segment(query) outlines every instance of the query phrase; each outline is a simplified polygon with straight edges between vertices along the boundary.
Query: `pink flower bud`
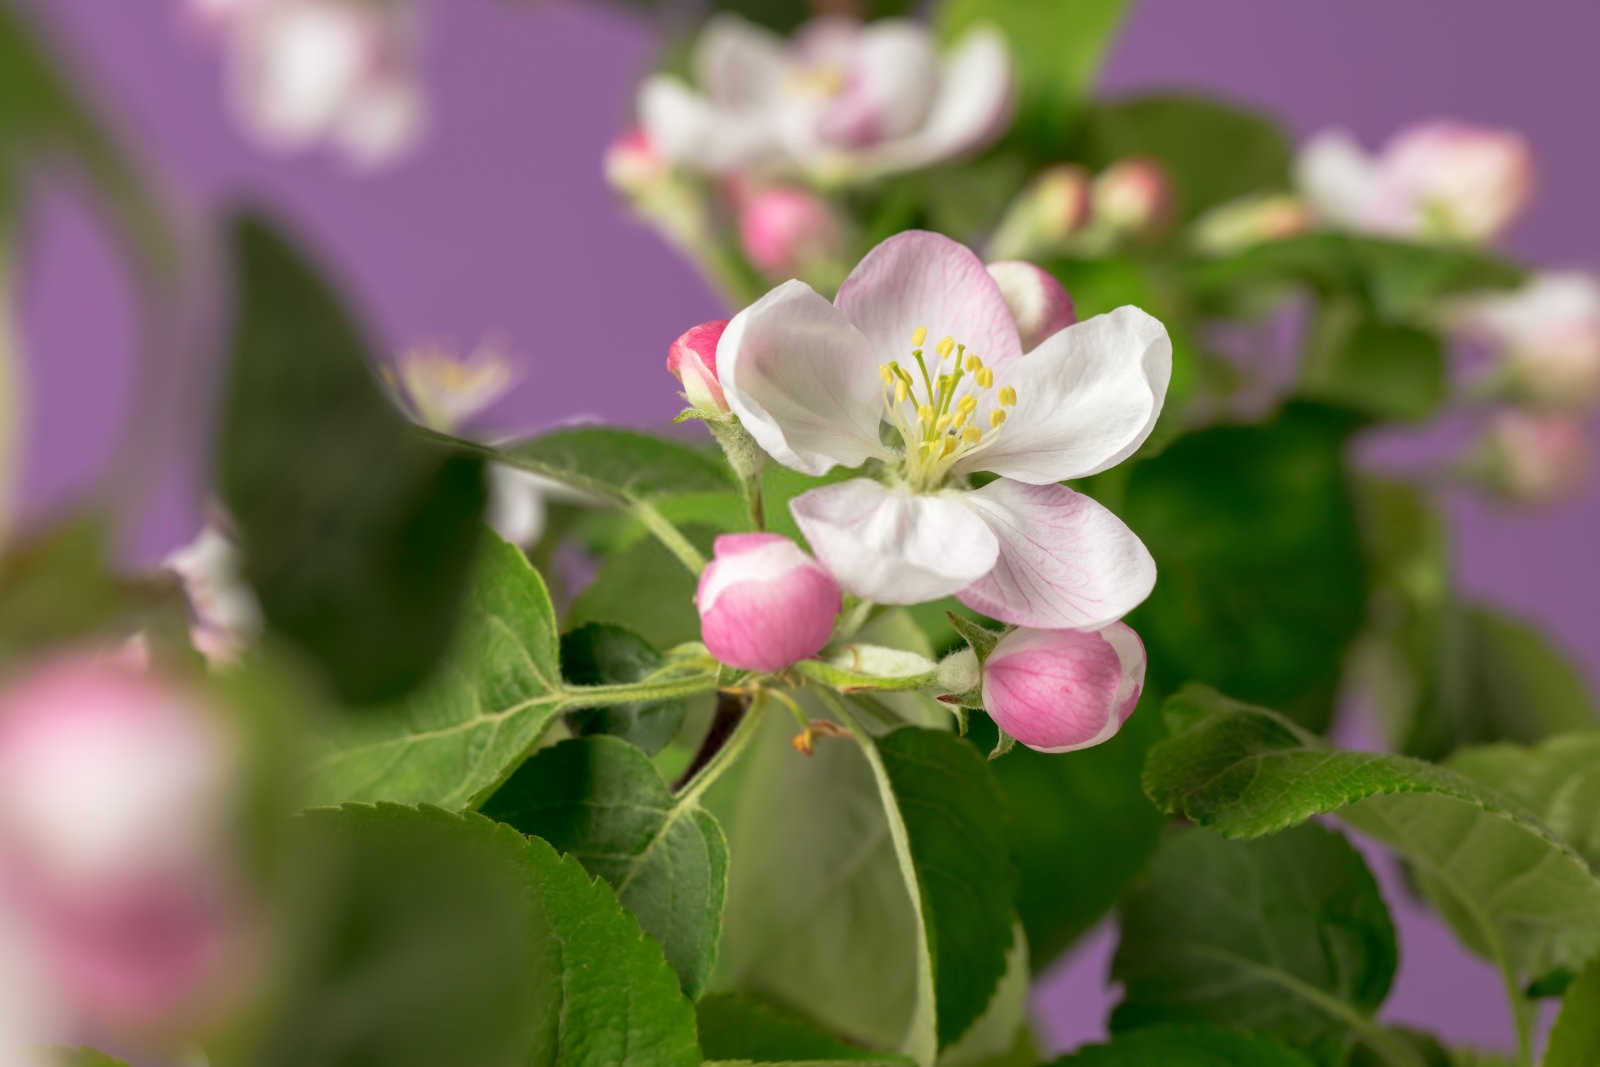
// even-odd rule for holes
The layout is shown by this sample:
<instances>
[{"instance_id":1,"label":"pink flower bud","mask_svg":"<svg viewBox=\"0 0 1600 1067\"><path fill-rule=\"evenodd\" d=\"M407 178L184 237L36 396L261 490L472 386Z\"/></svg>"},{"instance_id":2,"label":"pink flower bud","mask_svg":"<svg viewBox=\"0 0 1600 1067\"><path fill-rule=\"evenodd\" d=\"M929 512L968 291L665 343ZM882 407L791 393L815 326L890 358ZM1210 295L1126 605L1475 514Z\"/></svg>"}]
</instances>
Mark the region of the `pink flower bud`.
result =
<instances>
[{"instance_id":1,"label":"pink flower bud","mask_svg":"<svg viewBox=\"0 0 1600 1067\"><path fill-rule=\"evenodd\" d=\"M1207 253L1222 254L1263 242L1281 240L1304 232L1312 226L1313 218L1310 209L1295 196L1279 193L1269 193L1244 198L1221 205L1209 211L1194 223L1192 242L1196 248Z\"/></svg>"},{"instance_id":2,"label":"pink flower bud","mask_svg":"<svg viewBox=\"0 0 1600 1067\"><path fill-rule=\"evenodd\" d=\"M819 652L828 641L842 602L840 586L824 568L785 537L768 533L720 535L715 541L715 557L702 572L696 597L704 643L717 659L736 668L767 672L780 670Z\"/></svg>"},{"instance_id":3,"label":"pink flower bud","mask_svg":"<svg viewBox=\"0 0 1600 1067\"><path fill-rule=\"evenodd\" d=\"M1091 197L1095 219L1118 231L1145 232L1158 228L1167 220L1172 206L1170 184L1162 167L1153 160L1136 158L1118 162L1107 168L1095 179Z\"/></svg>"},{"instance_id":4,"label":"pink flower bud","mask_svg":"<svg viewBox=\"0 0 1600 1067\"><path fill-rule=\"evenodd\" d=\"M1144 648L1135 632L1120 622L1097 631L1015 629L1000 639L983 666L982 692L984 707L1000 728L1026 746L1044 752L1065 752L1097 745L1113 737L1138 703L1144 680L1146 661Z\"/></svg>"},{"instance_id":5,"label":"pink flower bud","mask_svg":"<svg viewBox=\"0 0 1600 1067\"><path fill-rule=\"evenodd\" d=\"M636 194L659 181L668 171L668 164L658 153L643 126L635 126L614 140L607 148L603 160L603 169L606 180L611 187L623 193Z\"/></svg>"},{"instance_id":6,"label":"pink flower bud","mask_svg":"<svg viewBox=\"0 0 1600 1067\"><path fill-rule=\"evenodd\" d=\"M988 272L998 286L1016 323L1024 352L1031 351L1051 335L1076 322L1074 304L1069 294L1056 278L1048 272L1030 263L1019 261L1004 261L986 265Z\"/></svg>"},{"instance_id":7,"label":"pink flower bud","mask_svg":"<svg viewBox=\"0 0 1600 1067\"><path fill-rule=\"evenodd\" d=\"M1490 485L1514 501L1533 504L1554 503L1571 496L1585 481L1590 464L1590 443L1585 425L1580 418L1565 414L1507 411L1495 417L1482 444Z\"/></svg>"},{"instance_id":8,"label":"pink flower bud","mask_svg":"<svg viewBox=\"0 0 1600 1067\"><path fill-rule=\"evenodd\" d=\"M1387 202L1405 215L1411 229L1424 235L1482 241L1498 234L1526 207L1533 189L1533 156L1525 139L1516 131L1491 129L1453 121L1436 121L1411 126L1397 133L1384 148L1378 160L1379 185Z\"/></svg>"},{"instance_id":9,"label":"pink flower bud","mask_svg":"<svg viewBox=\"0 0 1600 1067\"><path fill-rule=\"evenodd\" d=\"M720 415L728 412L729 408L717 375L717 345L730 320L716 320L693 327L675 340L668 350L667 369L683 383L685 397L696 411L709 415Z\"/></svg>"},{"instance_id":10,"label":"pink flower bud","mask_svg":"<svg viewBox=\"0 0 1600 1067\"><path fill-rule=\"evenodd\" d=\"M189 691L99 654L80 654L37 667L0 689L0 908L24 924L53 1007L77 1025L121 1030L158 1026L194 1009L213 995L237 944L239 901L230 847L231 783L236 769L228 736Z\"/></svg>"},{"instance_id":11,"label":"pink flower bud","mask_svg":"<svg viewBox=\"0 0 1600 1067\"><path fill-rule=\"evenodd\" d=\"M1090 180L1087 171L1078 165L1061 164L1046 169L1034 181L1028 195L1032 201L1034 214L1043 237L1050 242L1060 241L1080 228L1088 218L1090 206Z\"/></svg>"},{"instance_id":12,"label":"pink flower bud","mask_svg":"<svg viewBox=\"0 0 1600 1067\"><path fill-rule=\"evenodd\" d=\"M825 201L813 193L792 187L775 186L759 190L742 198L739 214L739 229L742 246L751 263L769 276L786 278L804 274L816 266L837 258L842 244L842 228L833 211Z\"/></svg>"}]
</instances>

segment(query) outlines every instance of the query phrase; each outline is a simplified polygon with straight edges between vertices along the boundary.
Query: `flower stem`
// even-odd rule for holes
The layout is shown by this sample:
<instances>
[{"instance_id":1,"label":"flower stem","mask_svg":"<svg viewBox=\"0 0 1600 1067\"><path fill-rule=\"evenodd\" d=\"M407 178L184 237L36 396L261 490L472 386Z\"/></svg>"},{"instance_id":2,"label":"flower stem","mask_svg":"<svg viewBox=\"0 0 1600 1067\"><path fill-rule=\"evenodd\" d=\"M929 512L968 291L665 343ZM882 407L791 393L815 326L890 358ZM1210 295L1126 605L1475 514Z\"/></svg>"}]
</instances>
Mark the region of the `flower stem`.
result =
<instances>
[{"instance_id":1,"label":"flower stem","mask_svg":"<svg viewBox=\"0 0 1600 1067\"><path fill-rule=\"evenodd\" d=\"M649 502L640 500L633 503L630 509L635 517L692 573L698 575L705 567L706 561L697 548L668 520Z\"/></svg>"},{"instance_id":2,"label":"flower stem","mask_svg":"<svg viewBox=\"0 0 1600 1067\"><path fill-rule=\"evenodd\" d=\"M722 692L718 694L716 710L711 726L689 766L674 785L675 803L681 805L698 800L736 760L754 737L760 722L760 693L754 699L747 693Z\"/></svg>"},{"instance_id":3,"label":"flower stem","mask_svg":"<svg viewBox=\"0 0 1600 1067\"><path fill-rule=\"evenodd\" d=\"M562 691L564 709L606 706L619 703L646 703L695 695L715 689L718 681L715 672L664 681L649 681L600 685L568 686Z\"/></svg>"}]
</instances>

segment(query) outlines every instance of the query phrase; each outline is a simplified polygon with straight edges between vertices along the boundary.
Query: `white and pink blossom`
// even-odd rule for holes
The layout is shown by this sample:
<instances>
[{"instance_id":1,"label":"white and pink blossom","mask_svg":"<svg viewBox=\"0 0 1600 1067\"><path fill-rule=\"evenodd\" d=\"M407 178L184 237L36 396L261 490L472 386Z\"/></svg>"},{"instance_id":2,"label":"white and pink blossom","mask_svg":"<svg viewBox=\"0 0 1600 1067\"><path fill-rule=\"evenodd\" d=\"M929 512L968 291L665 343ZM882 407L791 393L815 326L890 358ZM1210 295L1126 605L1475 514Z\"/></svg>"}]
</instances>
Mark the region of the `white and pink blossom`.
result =
<instances>
[{"instance_id":1,"label":"white and pink blossom","mask_svg":"<svg viewBox=\"0 0 1600 1067\"><path fill-rule=\"evenodd\" d=\"M1480 127L1458 122L1441 120L1414 125L1396 133L1376 156L1368 156L1351 136L1339 130L1319 134L1305 145L1297 162L1297 179L1306 200L1321 220L1331 225L1388 236L1435 240L1488 241L1499 234L1527 207L1533 187L1533 156L1526 140L1516 131Z\"/></svg>"},{"instance_id":2,"label":"white and pink blossom","mask_svg":"<svg viewBox=\"0 0 1600 1067\"><path fill-rule=\"evenodd\" d=\"M842 603L841 589L832 576L788 538L768 533L719 535L714 544L714 558L701 573L696 596L704 644L721 662L737 668L766 672L778 671L819 652L828 641Z\"/></svg>"},{"instance_id":3,"label":"white and pink blossom","mask_svg":"<svg viewBox=\"0 0 1600 1067\"><path fill-rule=\"evenodd\" d=\"M729 408L717 376L716 361L717 346L728 324L728 320L715 320L695 326L678 337L669 348L667 368L683 385L684 397L695 410L706 416L719 417L726 414Z\"/></svg>"},{"instance_id":4,"label":"white and pink blossom","mask_svg":"<svg viewBox=\"0 0 1600 1067\"><path fill-rule=\"evenodd\" d=\"M1495 415L1480 445L1480 463L1489 486L1515 502L1531 504L1557 503L1575 494L1585 481L1592 465L1592 442L1584 420L1569 414L1553 412L1527 412L1511 410Z\"/></svg>"},{"instance_id":5,"label":"white and pink blossom","mask_svg":"<svg viewBox=\"0 0 1600 1067\"><path fill-rule=\"evenodd\" d=\"M985 710L1002 730L1026 746L1044 752L1065 752L1101 744L1114 736L1138 704L1144 681L1146 664L1144 647L1133 629L1117 622L1097 631L1017 629L1002 636L986 660L982 670L982 697Z\"/></svg>"},{"instance_id":6,"label":"white and pink blossom","mask_svg":"<svg viewBox=\"0 0 1600 1067\"><path fill-rule=\"evenodd\" d=\"M860 180L931 164L983 146L1000 133L1010 116L1012 92L1010 60L1001 35L987 28L970 31L941 57L930 28L906 19L886 19L864 24L839 16L819 16L787 40L730 13L713 16L696 43L693 56L696 87L662 74L651 78L640 88L639 113L652 142L674 165L709 174L749 171L770 174L798 174L823 183Z\"/></svg>"},{"instance_id":7,"label":"white and pink blossom","mask_svg":"<svg viewBox=\"0 0 1600 1067\"><path fill-rule=\"evenodd\" d=\"M1587 407L1600 398L1600 280L1585 272L1540 273L1516 291L1487 293L1458 301L1446 317L1467 334L1494 347L1503 355L1506 382L1517 394L1552 407Z\"/></svg>"},{"instance_id":8,"label":"white and pink blossom","mask_svg":"<svg viewBox=\"0 0 1600 1067\"><path fill-rule=\"evenodd\" d=\"M1107 469L1132 455L1156 424L1171 373L1171 343L1159 321L1130 306L1060 329L1026 352L1001 286L966 247L937 234L909 231L872 249L846 280L832 304L799 280L782 284L732 319L717 348L718 377L732 411L774 461L811 475L872 462L877 473L818 488L793 499L790 509L818 558L849 592L878 602L910 604L955 594L971 607L1006 622L1042 628L1099 628L1119 618L1149 594L1155 566L1139 538L1100 504L1058 483ZM970 478L983 471L1000 477L975 490Z\"/></svg>"},{"instance_id":9,"label":"white and pink blossom","mask_svg":"<svg viewBox=\"0 0 1600 1067\"><path fill-rule=\"evenodd\" d=\"M225 519L218 517L208 521L191 542L171 552L162 562L163 567L177 575L183 586L193 617L190 633L192 644L209 660L222 663L231 660L260 633L263 624L260 606L254 592L244 579L239 551Z\"/></svg>"}]
</instances>

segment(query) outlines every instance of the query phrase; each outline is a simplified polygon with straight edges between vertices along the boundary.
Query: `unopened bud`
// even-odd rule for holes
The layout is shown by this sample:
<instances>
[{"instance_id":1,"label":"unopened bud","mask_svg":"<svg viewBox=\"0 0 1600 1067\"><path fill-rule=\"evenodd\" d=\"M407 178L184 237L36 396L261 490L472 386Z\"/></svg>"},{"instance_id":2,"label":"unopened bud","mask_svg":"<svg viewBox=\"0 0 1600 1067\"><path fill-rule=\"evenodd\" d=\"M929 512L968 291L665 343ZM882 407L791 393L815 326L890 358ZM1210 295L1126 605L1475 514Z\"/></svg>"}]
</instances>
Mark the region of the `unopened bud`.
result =
<instances>
[{"instance_id":1,"label":"unopened bud","mask_svg":"<svg viewBox=\"0 0 1600 1067\"><path fill-rule=\"evenodd\" d=\"M607 148L602 161L606 182L613 188L628 195L635 195L658 182L668 173L669 164L656 150L646 131L640 126L635 126L614 140Z\"/></svg>"},{"instance_id":2,"label":"unopened bud","mask_svg":"<svg viewBox=\"0 0 1600 1067\"><path fill-rule=\"evenodd\" d=\"M718 417L730 411L717 374L717 345L730 320L716 320L697 325L678 337L669 348L667 368L683 385L685 397L694 409L704 415Z\"/></svg>"},{"instance_id":3,"label":"unopened bud","mask_svg":"<svg viewBox=\"0 0 1600 1067\"><path fill-rule=\"evenodd\" d=\"M1144 683L1146 656L1138 636L1123 623L1115 623L1099 631L1015 629L1002 637L984 663L982 689L984 708L1002 731L1029 747L1044 752L1064 752L1097 745L1113 737L1136 706Z\"/></svg>"},{"instance_id":4,"label":"unopened bud","mask_svg":"<svg viewBox=\"0 0 1600 1067\"><path fill-rule=\"evenodd\" d=\"M1117 162L1097 176L1093 184L1091 199L1094 222L1118 232L1144 234L1159 229L1167 220L1171 210L1171 190L1169 181L1161 165L1151 159L1135 158Z\"/></svg>"},{"instance_id":5,"label":"unopened bud","mask_svg":"<svg viewBox=\"0 0 1600 1067\"><path fill-rule=\"evenodd\" d=\"M739 212L739 230L742 247L749 261L769 277L785 278L808 275L818 268L838 261L843 251L843 227L833 209L820 197L806 190L776 185L742 196Z\"/></svg>"},{"instance_id":6,"label":"unopened bud","mask_svg":"<svg viewBox=\"0 0 1600 1067\"><path fill-rule=\"evenodd\" d=\"M1567 414L1508 411L1495 417L1481 444L1477 465L1490 487L1516 503L1549 504L1569 498L1584 484L1591 463L1589 435L1581 418Z\"/></svg>"},{"instance_id":7,"label":"unopened bud","mask_svg":"<svg viewBox=\"0 0 1600 1067\"><path fill-rule=\"evenodd\" d=\"M715 556L702 573L696 595L703 642L716 658L731 667L764 672L775 672L816 654L828 642L842 603L841 589L831 575L790 540L774 533L726 534L715 539Z\"/></svg>"},{"instance_id":8,"label":"unopened bud","mask_svg":"<svg viewBox=\"0 0 1600 1067\"><path fill-rule=\"evenodd\" d=\"M1033 350L1046 338L1076 322L1074 304L1068 292L1052 274L1030 263L1019 261L1004 261L989 264L986 269L998 286L1015 321L1024 353Z\"/></svg>"}]
</instances>

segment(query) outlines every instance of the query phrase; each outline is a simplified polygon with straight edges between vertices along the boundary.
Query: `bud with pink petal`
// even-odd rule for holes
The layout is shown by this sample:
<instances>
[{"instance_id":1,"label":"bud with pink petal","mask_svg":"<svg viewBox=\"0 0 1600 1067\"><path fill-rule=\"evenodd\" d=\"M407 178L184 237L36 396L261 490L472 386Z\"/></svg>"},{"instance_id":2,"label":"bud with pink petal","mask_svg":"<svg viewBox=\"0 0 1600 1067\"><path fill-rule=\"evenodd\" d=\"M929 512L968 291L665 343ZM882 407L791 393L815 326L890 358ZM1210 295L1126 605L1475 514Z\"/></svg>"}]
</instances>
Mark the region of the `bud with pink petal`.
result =
<instances>
[{"instance_id":1,"label":"bud with pink petal","mask_svg":"<svg viewBox=\"0 0 1600 1067\"><path fill-rule=\"evenodd\" d=\"M1591 465L1591 442L1583 420L1568 414L1509 411L1496 416L1481 443L1478 463L1490 486L1515 502L1534 504L1556 503L1571 496L1582 486Z\"/></svg>"},{"instance_id":2,"label":"bud with pink petal","mask_svg":"<svg viewBox=\"0 0 1600 1067\"><path fill-rule=\"evenodd\" d=\"M789 539L771 533L727 534L716 538L713 559L701 574L696 598L704 642L713 655L731 667L766 672L777 671L816 654L827 644L842 603L841 588L830 574Z\"/></svg>"},{"instance_id":3,"label":"bud with pink petal","mask_svg":"<svg viewBox=\"0 0 1600 1067\"><path fill-rule=\"evenodd\" d=\"M1021 261L1003 261L988 264L986 269L998 286L1016 324L1024 352L1031 351L1047 338L1077 321L1073 302L1067 291L1052 274L1033 264Z\"/></svg>"},{"instance_id":4,"label":"bud with pink petal","mask_svg":"<svg viewBox=\"0 0 1600 1067\"><path fill-rule=\"evenodd\" d=\"M1016 629L1002 636L983 664L982 693L984 708L1002 730L1026 746L1043 752L1065 752L1097 745L1112 738L1136 706L1144 683L1146 659L1143 646L1135 632L1120 622L1096 631Z\"/></svg>"},{"instance_id":5,"label":"bud with pink petal","mask_svg":"<svg viewBox=\"0 0 1600 1067\"><path fill-rule=\"evenodd\" d=\"M1519 290L1484 294L1459 300L1447 317L1472 337L1496 347L1504 354L1504 379L1516 396L1554 407L1583 407L1600 399L1600 280L1581 271L1540 273Z\"/></svg>"},{"instance_id":6,"label":"bud with pink petal","mask_svg":"<svg viewBox=\"0 0 1600 1067\"><path fill-rule=\"evenodd\" d=\"M1209 211L1194 223L1191 240L1199 251L1214 254L1223 254L1263 242L1281 240L1300 234L1310 229L1314 219L1310 209L1296 196L1280 193L1268 193L1246 197L1223 204Z\"/></svg>"},{"instance_id":7,"label":"bud with pink petal","mask_svg":"<svg viewBox=\"0 0 1600 1067\"><path fill-rule=\"evenodd\" d=\"M711 417L722 417L729 409L717 373L717 345L730 320L714 320L694 327L679 336L668 349L667 368L683 385L685 398L698 413Z\"/></svg>"},{"instance_id":8,"label":"bud with pink petal","mask_svg":"<svg viewBox=\"0 0 1600 1067\"><path fill-rule=\"evenodd\" d=\"M791 186L769 186L742 196L739 208L739 231L742 248L750 262L767 275L781 279L809 275L838 261L842 253L844 228L837 215L824 199L809 191Z\"/></svg>"},{"instance_id":9,"label":"bud with pink petal","mask_svg":"<svg viewBox=\"0 0 1600 1067\"><path fill-rule=\"evenodd\" d=\"M1171 186L1164 169L1154 159L1134 158L1115 163L1096 177L1091 191L1092 214L1095 222L1118 232L1143 233L1159 229L1170 216L1172 204Z\"/></svg>"},{"instance_id":10,"label":"bud with pink petal","mask_svg":"<svg viewBox=\"0 0 1600 1067\"><path fill-rule=\"evenodd\" d=\"M1057 248L1084 227L1090 212L1090 176L1083 167L1072 164L1059 164L1042 171L1006 210L990 246L990 253L1000 259L1024 258L1040 251Z\"/></svg>"},{"instance_id":11,"label":"bud with pink petal","mask_svg":"<svg viewBox=\"0 0 1600 1067\"><path fill-rule=\"evenodd\" d=\"M67 1025L114 1031L162 1028L214 1002L236 967L244 923L231 822L236 810L231 784L238 772L230 735L190 689L135 669L102 654L85 653L37 666L0 689L0 908L25 924L48 997Z\"/></svg>"},{"instance_id":12,"label":"bud with pink petal","mask_svg":"<svg viewBox=\"0 0 1600 1067\"><path fill-rule=\"evenodd\" d=\"M603 159L603 169L606 180L611 187L625 194L636 195L659 182L669 172L669 164L662 158L642 126L635 126L618 137L607 147Z\"/></svg>"}]
</instances>

